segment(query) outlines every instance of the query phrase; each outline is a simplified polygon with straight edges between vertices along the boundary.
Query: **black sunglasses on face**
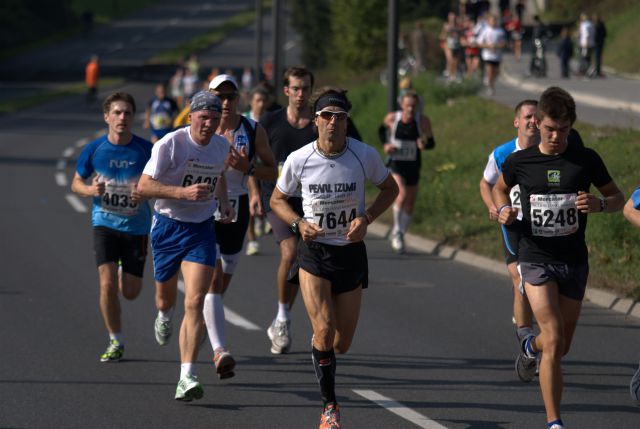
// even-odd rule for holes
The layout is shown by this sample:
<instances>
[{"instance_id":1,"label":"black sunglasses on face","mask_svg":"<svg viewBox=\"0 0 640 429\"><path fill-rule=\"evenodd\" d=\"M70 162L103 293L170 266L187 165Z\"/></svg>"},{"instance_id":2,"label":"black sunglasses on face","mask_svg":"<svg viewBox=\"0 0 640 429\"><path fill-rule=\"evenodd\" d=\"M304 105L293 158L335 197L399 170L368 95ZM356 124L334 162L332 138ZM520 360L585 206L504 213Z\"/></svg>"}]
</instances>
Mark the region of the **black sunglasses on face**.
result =
<instances>
[{"instance_id":1,"label":"black sunglasses on face","mask_svg":"<svg viewBox=\"0 0 640 429\"><path fill-rule=\"evenodd\" d=\"M341 121L345 120L348 116L348 112L338 112L324 111L320 111L315 113L323 119L327 121L330 121L335 118L336 120Z\"/></svg>"}]
</instances>

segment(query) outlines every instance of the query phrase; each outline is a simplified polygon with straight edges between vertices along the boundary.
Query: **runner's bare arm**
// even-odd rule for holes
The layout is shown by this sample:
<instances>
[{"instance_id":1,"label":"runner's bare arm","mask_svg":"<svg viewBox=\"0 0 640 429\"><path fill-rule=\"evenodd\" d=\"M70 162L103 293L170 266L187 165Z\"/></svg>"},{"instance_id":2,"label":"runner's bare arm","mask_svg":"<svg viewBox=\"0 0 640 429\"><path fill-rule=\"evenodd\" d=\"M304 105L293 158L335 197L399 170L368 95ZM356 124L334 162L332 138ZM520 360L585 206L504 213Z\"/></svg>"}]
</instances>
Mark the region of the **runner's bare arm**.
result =
<instances>
[{"instance_id":1,"label":"runner's bare arm","mask_svg":"<svg viewBox=\"0 0 640 429\"><path fill-rule=\"evenodd\" d=\"M634 205L633 199L630 198L624 206L623 213L625 217L632 225L636 227L640 227L640 210L636 209Z\"/></svg>"},{"instance_id":2,"label":"runner's bare arm","mask_svg":"<svg viewBox=\"0 0 640 429\"><path fill-rule=\"evenodd\" d=\"M105 186L104 182L100 182L96 175L92 179L91 184L87 184L83 178L76 172L72 180L71 187L72 192L84 197L89 197L98 196L104 194L105 190Z\"/></svg>"},{"instance_id":3,"label":"runner's bare arm","mask_svg":"<svg viewBox=\"0 0 640 429\"><path fill-rule=\"evenodd\" d=\"M489 220L498 220L498 213L496 205L493 200L492 194L492 190L493 186L483 178L480 181L479 185L480 193L483 202L487 208L489 213Z\"/></svg>"},{"instance_id":4,"label":"runner's bare arm","mask_svg":"<svg viewBox=\"0 0 640 429\"><path fill-rule=\"evenodd\" d=\"M211 185L204 183L200 183L185 187L166 185L154 179L150 175L143 174L138 182L137 191L145 198L155 198L178 199L197 201L211 199Z\"/></svg>"},{"instance_id":5,"label":"runner's bare arm","mask_svg":"<svg viewBox=\"0 0 640 429\"><path fill-rule=\"evenodd\" d=\"M256 130L256 134L255 145L256 153L261 162L261 165L256 165L254 175L257 179L266 180L276 180L278 175L277 163L268 142L268 137L264 128L258 123Z\"/></svg>"},{"instance_id":6,"label":"runner's bare arm","mask_svg":"<svg viewBox=\"0 0 640 429\"><path fill-rule=\"evenodd\" d=\"M516 219L518 210L512 207L509 194L510 189L504 181L503 175L501 174L498 179L492 190L492 195L494 203L498 209L498 221L502 224L509 225Z\"/></svg>"}]
</instances>

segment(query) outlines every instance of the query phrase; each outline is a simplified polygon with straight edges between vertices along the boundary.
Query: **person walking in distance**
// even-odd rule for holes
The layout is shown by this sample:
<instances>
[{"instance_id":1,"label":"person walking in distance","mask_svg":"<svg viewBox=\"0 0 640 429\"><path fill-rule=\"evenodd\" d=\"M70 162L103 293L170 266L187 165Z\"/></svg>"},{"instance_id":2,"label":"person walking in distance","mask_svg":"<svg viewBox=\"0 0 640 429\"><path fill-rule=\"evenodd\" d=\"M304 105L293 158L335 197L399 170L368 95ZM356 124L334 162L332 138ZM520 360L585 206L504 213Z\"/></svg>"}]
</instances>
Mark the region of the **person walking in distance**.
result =
<instances>
[{"instance_id":1,"label":"person walking in distance","mask_svg":"<svg viewBox=\"0 0 640 429\"><path fill-rule=\"evenodd\" d=\"M609 174L603 161L594 150L568 143L568 136L576 117L575 102L569 93L559 87L550 87L541 95L536 113L536 124L540 132L541 141L539 145L513 153L504 162L502 172L492 191L501 224L510 226L517 217L518 210L513 208L509 196L510 188L518 184L520 188L523 218L523 230L519 245L518 261L525 292L540 330L539 335L529 334L521 341L521 352L515 362L518 367L522 361L532 362L540 353L539 380L549 429L564 429L560 407L563 385L561 359L569 351L581 309L588 276L588 252L584 237L589 214L620 211L624 203L624 196ZM598 197L589 191L593 183L603 197ZM535 365L523 364L531 372L535 372Z\"/></svg>"},{"instance_id":2,"label":"person walking in distance","mask_svg":"<svg viewBox=\"0 0 640 429\"><path fill-rule=\"evenodd\" d=\"M318 138L288 156L271 198L271 207L279 218L301 237L298 246L300 288L313 331L312 341L312 362L320 388L323 404L319 429L340 429L340 412L335 393L336 353L346 353L351 345L359 316L362 292L368 285L368 262L364 240L368 225L391 205L398 192L397 185L374 148L347 136L347 118L351 105L343 91L330 90L321 94L314 104L314 123L318 131ZM364 186L368 180L380 190L371 205L365 208ZM287 202L290 197L298 194L301 189L303 213L301 217Z\"/></svg>"},{"instance_id":3,"label":"person walking in distance","mask_svg":"<svg viewBox=\"0 0 640 429\"><path fill-rule=\"evenodd\" d=\"M206 292L212 282L216 256L216 240L213 214L219 206L222 221L231 221L235 214L229 203L224 174L225 162L229 152L229 145L224 138L215 134L222 110L221 99L207 91L200 91L193 96L190 105L190 125L167 134L154 145L151 158L145 167L138 186L140 194L148 198L156 198L154 219L151 231L151 237L156 285L156 305L159 311L154 326L156 339L160 345L166 345L171 335L172 325L171 317L176 300L178 276L181 270L184 280L184 313L179 338L181 369L175 396L176 400L189 401L203 397L203 389L195 374L194 368L204 329L203 306Z\"/></svg>"},{"instance_id":4,"label":"person walking in distance","mask_svg":"<svg viewBox=\"0 0 640 429\"><path fill-rule=\"evenodd\" d=\"M90 59L85 68L85 82L87 89L85 99L87 104L94 103L97 99L98 84L100 72L99 69L99 59L97 55L92 55Z\"/></svg>"},{"instance_id":5,"label":"person walking in distance","mask_svg":"<svg viewBox=\"0 0 640 429\"><path fill-rule=\"evenodd\" d=\"M408 229L413 212L418 191L422 156L420 151L435 148L435 143L430 119L425 115L421 113L420 99L417 93L413 91L408 91L401 96L400 103L401 110L388 113L383 120L383 124L386 128L387 139L383 146L385 154L389 156L389 167L400 190L393 206L393 227L391 231L391 246L397 253L405 253L404 236Z\"/></svg>"},{"instance_id":6,"label":"person walking in distance","mask_svg":"<svg viewBox=\"0 0 640 429\"><path fill-rule=\"evenodd\" d=\"M103 105L104 119L108 126L108 133L95 140L85 147L79 157L70 190L81 196L93 197L92 218L95 257L98 269L100 289L100 309L109 337L109 344L106 350L100 357L100 362L113 362L122 359L124 351L119 293L127 300L134 300L141 292L144 267L146 259L148 238L151 222L151 211L148 204L137 190L136 186L144 167L151 155L151 143L131 133L136 109L134 98L129 93L117 92L107 97Z\"/></svg>"}]
</instances>

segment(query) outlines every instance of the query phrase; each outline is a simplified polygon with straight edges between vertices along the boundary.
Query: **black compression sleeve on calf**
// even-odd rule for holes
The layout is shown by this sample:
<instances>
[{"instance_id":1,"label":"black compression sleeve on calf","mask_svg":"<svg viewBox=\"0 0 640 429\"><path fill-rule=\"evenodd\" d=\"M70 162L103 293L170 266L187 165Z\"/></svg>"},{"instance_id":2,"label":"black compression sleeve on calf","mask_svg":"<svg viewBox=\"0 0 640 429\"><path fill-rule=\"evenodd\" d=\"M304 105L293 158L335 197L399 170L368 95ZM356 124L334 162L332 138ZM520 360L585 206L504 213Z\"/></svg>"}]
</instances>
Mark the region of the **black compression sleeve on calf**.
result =
<instances>
[{"instance_id":1,"label":"black compression sleeve on calf","mask_svg":"<svg viewBox=\"0 0 640 429\"><path fill-rule=\"evenodd\" d=\"M335 390L335 380L336 362L334 350L326 351L320 351L313 347L312 348L312 360L317 379L320 387L322 399L325 405L328 403L336 403Z\"/></svg>"}]
</instances>

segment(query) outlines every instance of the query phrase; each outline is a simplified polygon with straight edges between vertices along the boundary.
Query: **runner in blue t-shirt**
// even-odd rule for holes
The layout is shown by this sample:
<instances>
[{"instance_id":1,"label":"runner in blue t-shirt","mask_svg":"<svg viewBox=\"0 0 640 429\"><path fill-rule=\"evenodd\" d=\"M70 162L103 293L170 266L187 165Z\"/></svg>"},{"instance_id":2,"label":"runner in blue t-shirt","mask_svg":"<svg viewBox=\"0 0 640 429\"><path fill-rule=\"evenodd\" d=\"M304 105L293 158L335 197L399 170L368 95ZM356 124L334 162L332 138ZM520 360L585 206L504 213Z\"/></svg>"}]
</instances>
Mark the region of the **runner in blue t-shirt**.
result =
<instances>
[{"instance_id":1,"label":"runner in blue t-shirt","mask_svg":"<svg viewBox=\"0 0 640 429\"><path fill-rule=\"evenodd\" d=\"M179 112L179 108L174 100L166 95L166 86L162 83L158 83L155 89L155 96L149 101L145 110L144 129L150 129L150 138L152 143L154 143L168 133L173 129L173 123L174 119Z\"/></svg>"},{"instance_id":2,"label":"runner in blue t-shirt","mask_svg":"<svg viewBox=\"0 0 640 429\"><path fill-rule=\"evenodd\" d=\"M92 220L94 231L94 248L100 283L100 308L110 339L108 348L100 358L102 362L119 361L123 355L124 345L121 332L120 305L118 295L119 289L127 300L135 299L140 294L151 220L150 206L141 197L136 188L137 182L151 154L151 143L131 133L135 112L135 101L131 95L123 92L116 92L108 97L103 104L105 121L108 125L108 133L89 144L80 155L71 187L72 191L82 196L93 197Z\"/></svg>"}]
</instances>

